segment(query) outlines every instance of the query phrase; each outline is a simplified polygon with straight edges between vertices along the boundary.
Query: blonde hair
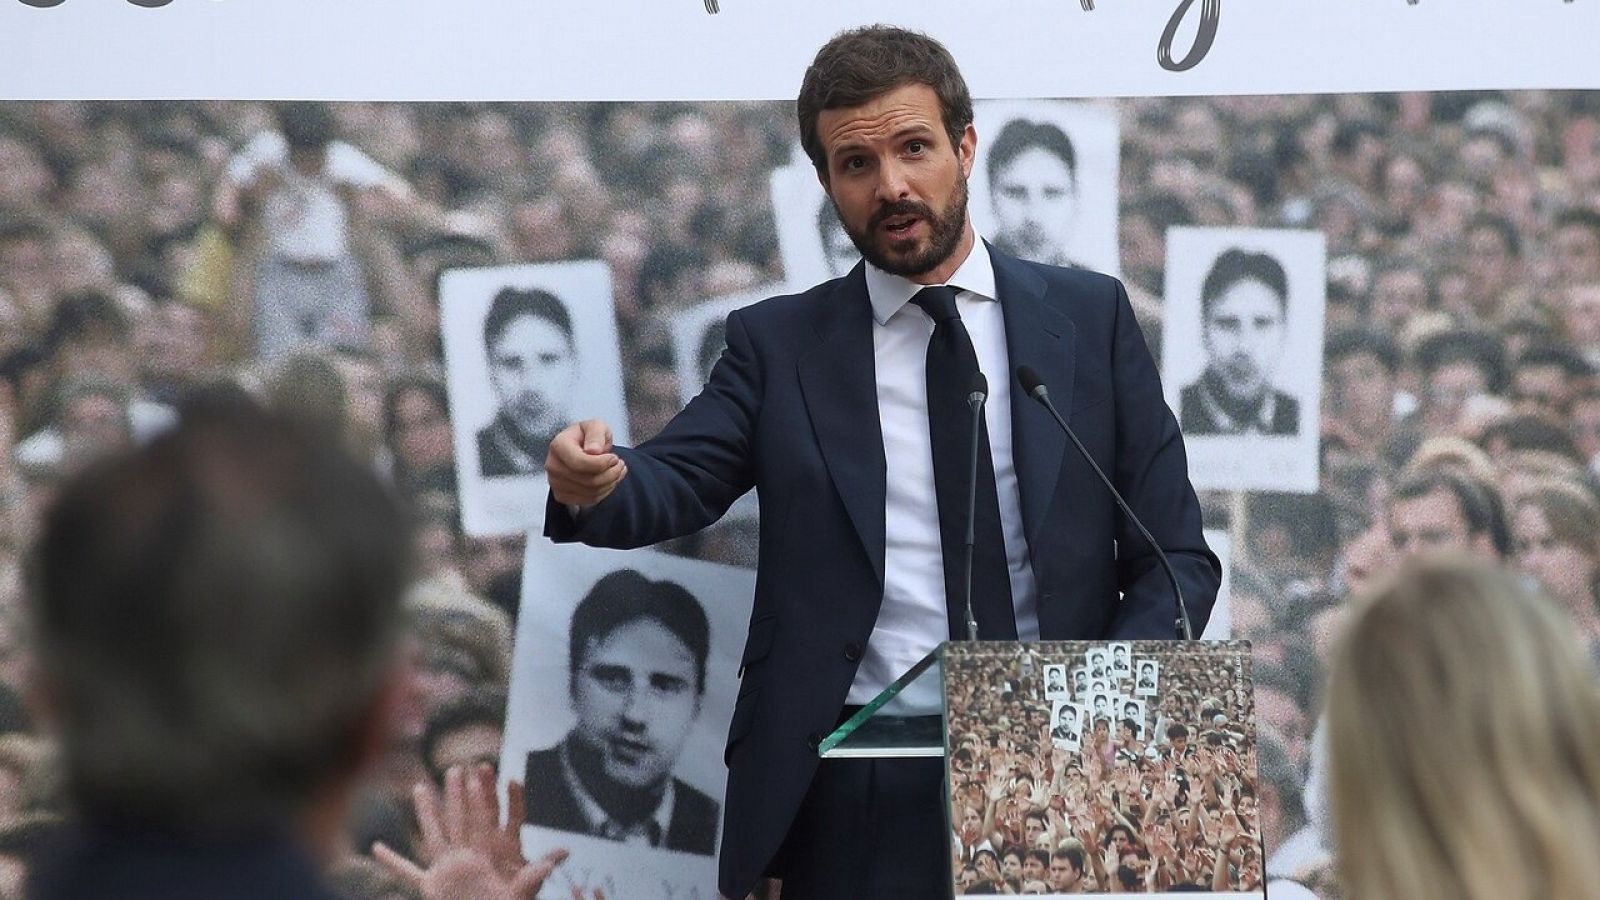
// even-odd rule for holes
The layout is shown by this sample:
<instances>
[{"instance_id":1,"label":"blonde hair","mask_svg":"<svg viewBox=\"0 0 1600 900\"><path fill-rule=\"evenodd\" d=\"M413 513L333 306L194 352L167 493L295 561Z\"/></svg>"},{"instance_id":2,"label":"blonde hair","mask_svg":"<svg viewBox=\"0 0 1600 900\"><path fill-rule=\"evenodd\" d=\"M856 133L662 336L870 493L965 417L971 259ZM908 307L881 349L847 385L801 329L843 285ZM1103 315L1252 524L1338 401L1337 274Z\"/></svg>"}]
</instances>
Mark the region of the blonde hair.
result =
<instances>
[{"instance_id":1,"label":"blonde hair","mask_svg":"<svg viewBox=\"0 0 1600 900\"><path fill-rule=\"evenodd\" d=\"M1556 605L1503 571L1464 558L1432 557L1410 561L1359 605L1334 649L1326 695L1333 807L1341 880L1349 900L1505 900L1588 897L1600 890L1600 692L1591 665Z\"/></svg>"}]
</instances>

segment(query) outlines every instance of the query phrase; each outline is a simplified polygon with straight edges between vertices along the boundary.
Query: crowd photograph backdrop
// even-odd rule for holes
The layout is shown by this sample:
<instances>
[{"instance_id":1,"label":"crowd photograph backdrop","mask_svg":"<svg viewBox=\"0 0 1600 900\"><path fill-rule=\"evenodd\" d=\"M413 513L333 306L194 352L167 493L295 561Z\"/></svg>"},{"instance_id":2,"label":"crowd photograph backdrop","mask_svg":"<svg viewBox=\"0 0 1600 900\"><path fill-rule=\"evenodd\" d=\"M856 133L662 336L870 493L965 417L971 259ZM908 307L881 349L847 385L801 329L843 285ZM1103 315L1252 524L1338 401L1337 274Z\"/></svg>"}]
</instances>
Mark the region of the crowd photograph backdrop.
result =
<instances>
[{"instance_id":1,"label":"crowd photograph backdrop","mask_svg":"<svg viewBox=\"0 0 1600 900\"><path fill-rule=\"evenodd\" d=\"M1289 287L1264 394L1297 412L1291 431L1190 435L1207 528L1227 550L1226 615L1205 636L1251 641L1257 781L1229 795L1239 822L1265 844L1265 885L1274 896L1335 898L1320 705L1328 648L1353 594L1424 542L1455 543L1524 572L1569 609L1576 632L1600 649L1600 384L1600 56L1600 3L1436 0L1359 4L1058 2L926 3L916 12L853 0L784 4L746 0L613 0L609 3L179 0L164 4L0 2L0 575L0 689L20 693L28 646L18 607L22 559L54 484L99 454L160 431L192 392L225 384L332 424L395 483L418 522L421 570L411 609L435 676L423 711L370 791L373 810L404 807L428 716L475 692L511 692L506 759L559 736L516 715L558 706L568 678L557 633L598 563L538 552L544 495L538 473L485 477L478 437L497 417L484 317L500 287L545 288L567 304L577 374L562 399L573 418L608 417L622 440L647 440L701 387L727 311L829 278L825 199L797 146L793 98L810 54L837 30L881 20L925 30L949 45L979 100L978 163L1013 118L1081 129L1074 242L1063 259L1116 273L1126 285L1175 412L1209 369L1205 280L1229 249L1274 256ZM676 576L711 609L715 663L684 771L708 796L719 796L720 751L702 731L728 719L760 524L753 497L716 525L625 564ZM310 135L330 148L326 169L308 177L287 164L284 135ZM268 327L261 313L308 296L336 298L339 322L306 315ZM974 215L986 239L1003 237L988 171L974 177ZM1238 354L1215 360L1216 384L1261 366ZM714 869L691 859L674 865L714 897ZM975 725L982 741L1009 742L999 723ZM1235 410L1245 424L1260 408L1236 396ZM623 899L660 895L613 881ZM1053 797L1038 784L1028 802L1048 808Z\"/></svg>"}]
</instances>

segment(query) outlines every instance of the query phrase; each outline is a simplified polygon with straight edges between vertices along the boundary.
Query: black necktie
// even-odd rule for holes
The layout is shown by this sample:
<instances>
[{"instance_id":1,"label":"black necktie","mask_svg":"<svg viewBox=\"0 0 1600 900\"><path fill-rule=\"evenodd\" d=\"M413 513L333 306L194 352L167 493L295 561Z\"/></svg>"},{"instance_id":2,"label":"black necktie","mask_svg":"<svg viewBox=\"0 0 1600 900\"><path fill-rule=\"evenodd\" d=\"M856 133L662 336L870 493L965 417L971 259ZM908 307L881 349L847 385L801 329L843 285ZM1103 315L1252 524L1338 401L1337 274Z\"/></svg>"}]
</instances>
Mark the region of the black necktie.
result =
<instances>
[{"instance_id":1,"label":"black necktie","mask_svg":"<svg viewBox=\"0 0 1600 900\"><path fill-rule=\"evenodd\" d=\"M959 641L967 638L963 576L972 415L967 399L978 364L972 340L956 309L956 288L939 286L924 288L910 301L925 311L936 323L926 356L927 400L950 635ZM972 576L972 600L980 638L987 640L1015 639L1017 635L994 471L986 428L980 420L981 438L977 471L975 537Z\"/></svg>"}]
</instances>

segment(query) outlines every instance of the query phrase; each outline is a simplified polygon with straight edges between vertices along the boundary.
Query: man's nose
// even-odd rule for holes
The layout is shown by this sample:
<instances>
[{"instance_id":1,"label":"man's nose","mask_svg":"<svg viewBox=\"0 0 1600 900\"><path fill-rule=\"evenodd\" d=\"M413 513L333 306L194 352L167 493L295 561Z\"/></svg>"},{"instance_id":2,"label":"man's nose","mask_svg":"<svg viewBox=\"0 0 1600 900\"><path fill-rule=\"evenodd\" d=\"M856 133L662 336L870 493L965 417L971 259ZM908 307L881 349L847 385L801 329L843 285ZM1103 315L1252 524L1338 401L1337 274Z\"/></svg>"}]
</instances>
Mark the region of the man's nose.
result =
<instances>
[{"instance_id":1,"label":"man's nose","mask_svg":"<svg viewBox=\"0 0 1600 900\"><path fill-rule=\"evenodd\" d=\"M897 160L891 159L880 166L878 184L878 199L884 202L891 203L905 199L910 196L909 183L905 167Z\"/></svg>"}]
</instances>

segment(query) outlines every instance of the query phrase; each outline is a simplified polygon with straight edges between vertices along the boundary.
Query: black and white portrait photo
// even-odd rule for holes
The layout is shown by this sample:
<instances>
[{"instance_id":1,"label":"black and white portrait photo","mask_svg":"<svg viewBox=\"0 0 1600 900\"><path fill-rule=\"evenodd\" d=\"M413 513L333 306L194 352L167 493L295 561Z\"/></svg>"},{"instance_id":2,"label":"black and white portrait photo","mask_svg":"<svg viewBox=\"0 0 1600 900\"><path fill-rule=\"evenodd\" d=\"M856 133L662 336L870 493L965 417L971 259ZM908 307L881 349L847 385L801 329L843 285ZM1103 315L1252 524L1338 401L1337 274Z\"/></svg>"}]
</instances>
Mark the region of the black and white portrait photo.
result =
<instances>
[{"instance_id":1,"label":"black and white portrait photo","mask_svg":"<svg viewBox=\"0 0 1600 900\"><path fill-rule=\"evenodd\" d=\"M1159 661L1152 659L1141 659L1135 667L1134 690L1135 695L1139 697L1153 697L1157 693L1159 681Z\"/></svg>"},{"instance_id":2,"label":"black and white portrait photo","mask_svg":"<svg viewBox=\"0 0 1600 900\"><path fill-rule=\"evenodd\" d=\"M1072 670L1072 696L1081 699L1087 696L1089 688L1089 682L1087 669L1080 667Z\"/></svg>"},{"instance_id":3,"label":"black and white portrait photo","mask_svg":"<svg viewBox=\"0 0 1600 900\"><path fill-rule=\"evenodd\" d=\"M1189 448L1191 477L1197 489L1310 491L1316 489L1325 267L1324 239L1320 233L1282 230L1175 228L1168 233L1166 308L1163 321L1163 382Z\"/></svg>"},{"instance_id":4,"label":"black and white portrait photo","mask_svg":"<svg viewBox=\"0 0 1600 900\"><path fill-rule=\"evenodd\" d=\"M1110 668L1116 678L1124 680L1132 676L1132 648L1130 642L1114 642L1109 645Z\"/></svg>"},{"instance_id":5,"label":"black and white portrait photo","mask_svg":"<svg viewBox=\"0 0 1600 900\"><path fill-rule=\"evenodd\" d=\"M819 183L816 170L805 158L804 153L797 150L798 163L774 170L770 178L772 205L777 226L779 249L786 282L797 287L804 287L847 274L862 257L840 220L831 202Z\"/></svg>"},{"instance_id":6,"label":"black and white portrait photo","mask_svg":"<svg viewBox=\"0 0 1600 900\"><path fill-rule=\"evenodd\" d=\"M450 270L440 278L441 319L464 530L476 536L535 530L543 525L544 460L552 437L578 418L603 418L617 429L626 430L619 352L608 268L598 261ZM626 443L627 434L615 434L617 443Z\"/></svg>"},{"instance_id":7,"label":"black and white portrait photo","mask_svg":"<svg viewBox=\"0 0 1600 900\"><path fill-rule=\"evenodd\" d=\"M975 124L979 137L977 159L970 185L970 208L976 230L1007 254L1046 264L1088 268L1112 274L1118 273L1117 208L1116 188L1119 164L1119 127L1114 111L1087 104L1056 100L982 101L975 104Z\"/></svg>"},{"instance_id":8,"label":"black and white portrait photo","mask_svg":"<svg viewBox=\"0 0 1600 900\"><path fill-rule=\"evenodd\" d=\"M1110 678L1109 654L1105 647L1097 647L1087 652L1086 657L1089 676L1092 681Z\"/></svg>"},{"instance_id":9,"label":"black and white portrait photo","mask_svg":"<svg viewBox=\"0 0 1600 900\"><path fill-rule=\"evenodd\" d=\"M1050 737L1053 744L1062 750L1075 751L1080 750L1084 718L1084 708L1071 702L1055 701L1052 705Z\"/></svg>"},{"instance_id":10,"label":"black and white portrait photo","mask_svg":"<svg viewBox=\"0 0 1600 900\"><path fill-rule=\"evenodd\" d=\"M1067 667L1063 664L1050 664L1045 666L1045 683L1044 696L1051 700L1060 700L1067 699L1071 692L1067 677Z\"/></svg>"},{"instance_id":11,"label":"black and white portrait photo","mask_svg":"<svg viewBox=\"0 0 1600 900\"><path fill-rule=\"evenodd\" d=\"M524 843L530 854L565 845L584 867L604 866L613 884L713 888L725 775L720 759L737 685L737 655L753 586L750 572L646 551L620 552L534 541L529 543L501 766L504 777L522 782L525 793Z\"/></svg>"}]
</instances>

